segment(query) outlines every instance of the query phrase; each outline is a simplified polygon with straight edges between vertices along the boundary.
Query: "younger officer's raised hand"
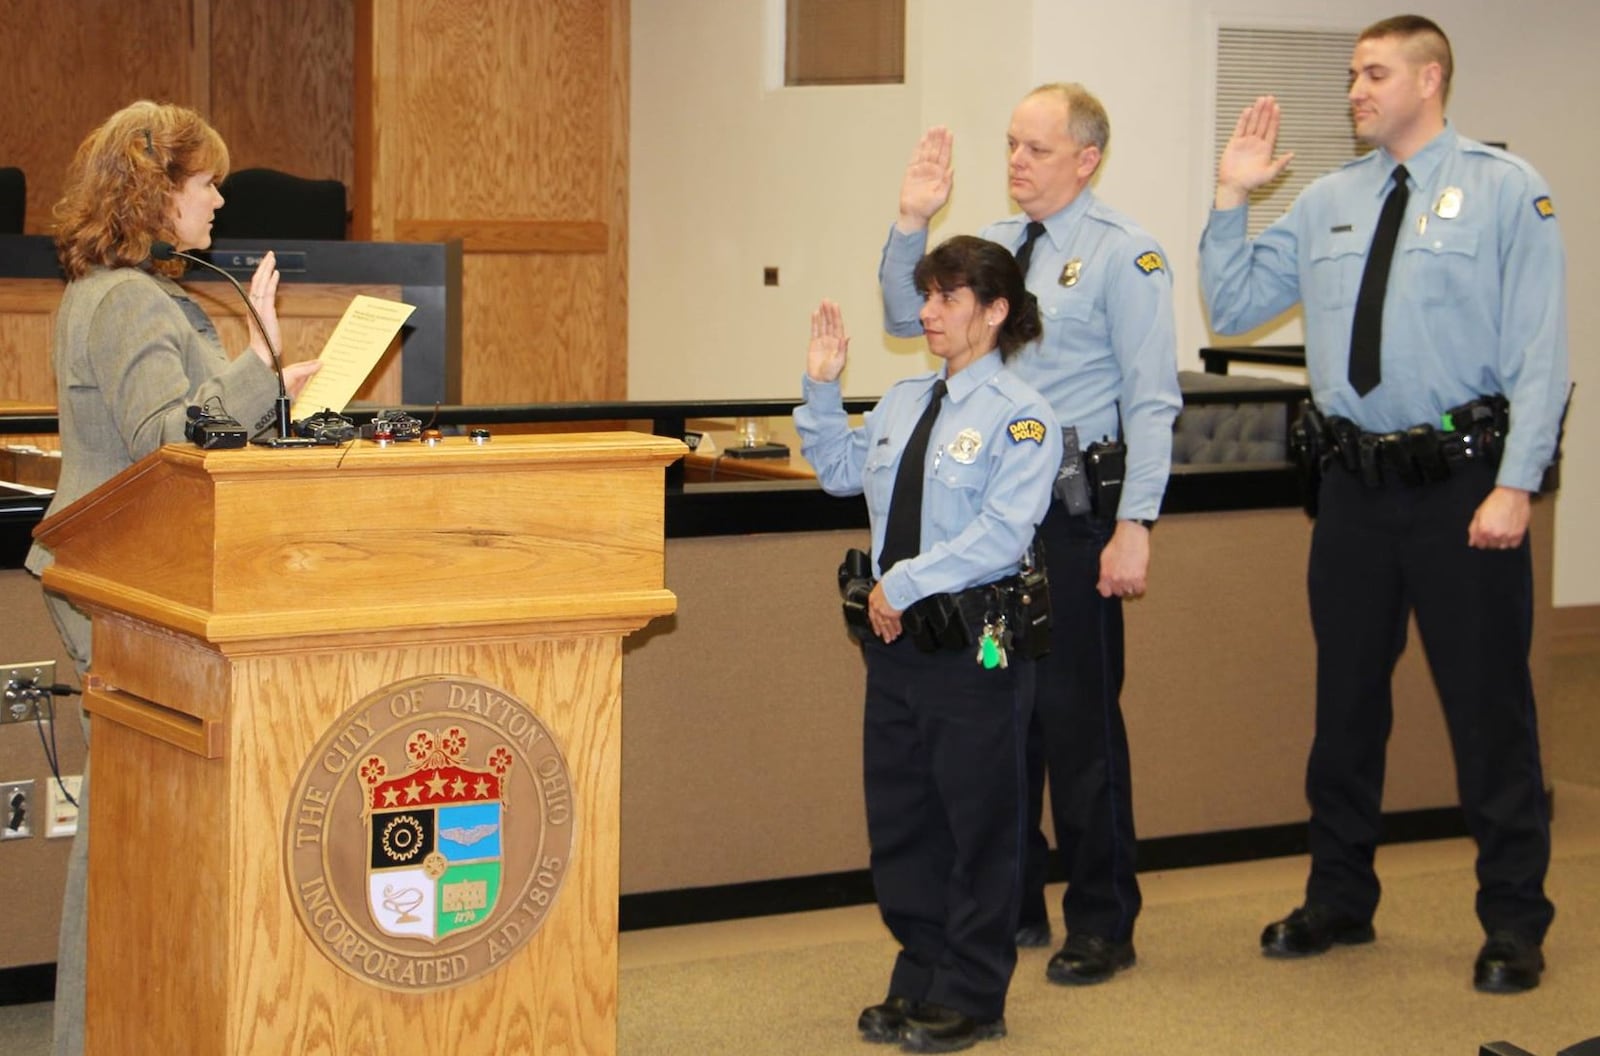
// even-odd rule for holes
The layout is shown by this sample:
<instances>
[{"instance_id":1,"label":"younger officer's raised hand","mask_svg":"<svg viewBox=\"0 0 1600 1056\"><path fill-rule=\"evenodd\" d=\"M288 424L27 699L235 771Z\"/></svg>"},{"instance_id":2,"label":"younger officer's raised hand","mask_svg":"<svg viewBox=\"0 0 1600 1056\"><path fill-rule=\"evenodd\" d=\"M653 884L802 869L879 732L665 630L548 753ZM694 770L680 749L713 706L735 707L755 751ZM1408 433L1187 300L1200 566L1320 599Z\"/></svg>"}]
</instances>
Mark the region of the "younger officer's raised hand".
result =
<instances>
[{"instance_id":1,"label":"younger officer's raised hand","mask_svg":"<svg viewBox=\"0 0 1600 1056\"><path fill-rule=\"evenodd\" d=\"M1236 208L1247 200L1249 192L1269 182L1280 174L1293 158L1293 151L1273 158L1280 121L1280 110L1274 96L1262 96L1241 112L1234 131L1219 160L1215 206L1219 209Z\"/></svg>"},{"instance_id":2,"label":"younger officer's raised hand","mask_svg":"<svg viewBox=\"0 0 1600 1056\"><path fill-rule=\"evenodd\" d=\"M849 339L844 327L841 311L837 303L824 299L811 315L811 334L807 358L807 375L814 381L828 383L838 380L846 364Z\"/></svg>"}]
</instances>

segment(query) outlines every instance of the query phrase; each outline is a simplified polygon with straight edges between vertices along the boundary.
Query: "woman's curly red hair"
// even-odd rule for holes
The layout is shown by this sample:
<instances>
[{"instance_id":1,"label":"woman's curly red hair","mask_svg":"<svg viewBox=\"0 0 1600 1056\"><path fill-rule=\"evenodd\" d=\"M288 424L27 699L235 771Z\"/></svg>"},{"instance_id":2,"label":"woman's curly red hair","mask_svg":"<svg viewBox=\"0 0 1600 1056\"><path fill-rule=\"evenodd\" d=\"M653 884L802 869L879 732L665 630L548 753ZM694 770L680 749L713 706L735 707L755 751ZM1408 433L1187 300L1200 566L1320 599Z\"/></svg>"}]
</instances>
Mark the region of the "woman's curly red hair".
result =
<instances>
[{"instance_id":1,"label":"woman's curly red hair","mask_svg":"<svg viewBox=\"0 0 1600 1056\"><path fill-rule=\"evenodd\" d=\"M210 171L219 182L228 172L229 154L221 136L193 109L141 100L112 115L82 141L68 170L63 196L54 208L58 257L68 280L80 278L94 266L117 267L137 266L149 260L153 242L176 240L168 214L170 198L190 175ZM152 267L170 276L182 273L183 261L152 262Z\"/></svg>"}]
</instances>

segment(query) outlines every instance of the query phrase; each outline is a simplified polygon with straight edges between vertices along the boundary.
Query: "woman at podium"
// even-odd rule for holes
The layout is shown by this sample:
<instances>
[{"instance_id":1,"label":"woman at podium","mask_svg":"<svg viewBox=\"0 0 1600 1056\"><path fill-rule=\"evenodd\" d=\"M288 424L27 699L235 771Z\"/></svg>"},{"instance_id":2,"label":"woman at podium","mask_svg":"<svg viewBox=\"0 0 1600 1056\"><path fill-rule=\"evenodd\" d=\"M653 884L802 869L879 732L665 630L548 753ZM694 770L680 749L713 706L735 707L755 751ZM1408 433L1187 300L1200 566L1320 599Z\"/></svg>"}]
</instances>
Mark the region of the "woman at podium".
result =
<instances>
[{"instance_id":1,"label":"woman at podium","mask_svg":"<svg viewBox=\"0 0 1600 1056\"><path fill-rule=\"evenodd\" d=\"M1062 460L1062 442L1048 402L1003 366L1003 360L1040 334L1038 307L1009 251L993 242L958 235L922 258L914 273L928 349L944 366L893 385L860 428L850 428L838 386L848 342L837 306L825 301L813 315L802 406L793 415L806 455L829 494L865 494L872 530L873 558L853 550L839 572L847 623L862 643L867 669L863 758L871 871L882 919L900 945L883 1001L860 1012L857 1029L870 1042L900 1042L910 1051L951 1051L1006 1034L1004 1003L1016 959L1014 935L1020 908L1026 803L1025 738L1032 707L1034 659L1045 647L1049 606L1040 562L1027 556Z\"/></svg>"},{"instance_id":2,"label":"woman at podium","mask_svg":"<svg viewBox=\"0 0 1600 1056\"><path fill-rule=\"evenodd\" d=\"M279 340L275 301L278 278L273 254L267 253L251 279L248 295L267 333L251 322L247 349L230 359L205 311L176 281L185 267L181 259L153 260L153 248L163 242L181 252L210 247L212 218L224 201L215 187L229 169L229 151L220 137L194 110L141 100L119 111L88 135L69 166L63 196L55 207L57 252L67 283L55 323L52 357L57 386L62 467L50 514L73 502L166 443L185 441L188 424L200 414L252 424L271 416L279 386L271 355ZM85 759L78 820L66 883L57 970L55 1052L82 1053L89 766ZM82 678L90 664L89 619L65 599L46 591L46 605ZM296 393L316 367L312 362L284 367L284 384ZM28 555L26 567L37 576L51 563L51 553L36 545Z\"/></svg>"}]
</instances>

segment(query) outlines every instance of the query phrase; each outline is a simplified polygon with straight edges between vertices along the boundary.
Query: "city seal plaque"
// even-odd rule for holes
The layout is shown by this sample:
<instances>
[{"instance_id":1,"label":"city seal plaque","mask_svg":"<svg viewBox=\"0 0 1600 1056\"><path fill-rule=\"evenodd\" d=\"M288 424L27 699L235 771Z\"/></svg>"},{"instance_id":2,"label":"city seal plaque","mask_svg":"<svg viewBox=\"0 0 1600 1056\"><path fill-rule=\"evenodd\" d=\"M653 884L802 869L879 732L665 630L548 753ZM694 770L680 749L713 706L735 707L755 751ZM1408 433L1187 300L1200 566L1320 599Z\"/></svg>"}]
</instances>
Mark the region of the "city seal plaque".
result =
<instances>
[{"instance_id":1,"label":"city seal plaque","mask_svg":"<svg viewBox=\"0 0 1600 1056\"><path fill-rule=\"evenodd\" d=\"M335 719L303 764L283 823L286 880L298 918L315 945L342 970L372 985L405 992L451 988L492 970L523 946L547 920L565 878L573 850L575 806L568 767L549 731L522 701L488 684L464 677L432 676L397 682L374 692Z\"/></svg>"}]
</instances>

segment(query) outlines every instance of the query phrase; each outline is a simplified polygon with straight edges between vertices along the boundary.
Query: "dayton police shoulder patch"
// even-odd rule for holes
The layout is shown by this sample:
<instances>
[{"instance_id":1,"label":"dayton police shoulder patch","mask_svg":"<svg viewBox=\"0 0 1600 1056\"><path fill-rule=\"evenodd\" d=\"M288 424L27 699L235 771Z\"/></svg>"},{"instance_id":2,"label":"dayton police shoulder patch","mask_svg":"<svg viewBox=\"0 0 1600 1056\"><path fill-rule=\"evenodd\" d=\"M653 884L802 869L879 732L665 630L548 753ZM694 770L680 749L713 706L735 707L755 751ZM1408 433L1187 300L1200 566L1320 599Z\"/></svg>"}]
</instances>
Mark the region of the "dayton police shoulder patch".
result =
<instances>
[{"instance_id":1,"label":"dayton police shoulder patch","mask_svg":"<svg viewBox=\"0 0 1600 1056\"><path fill-rule=\"evenodd\" d=\"M1534 199L1532 204L1535 210L1541 219L1550 219L1555 217L1555 210L1551 198L1547 194Z\"/></svg>"},{"instance_id":2,"label":"dayton police shoulder patch","mask_svg":"<svg viewBox=\"0 0 1600 1056\"><path fill-rule=\"evenodd\" d=\"M1042 445L1046 437L1047 429L1046 425L1039 419L1030 417L1015 420L1006 427L1013 444L1029 441Z\"/></svg>"},{"instance_id":3,"label":"dayton police shoulder patch","mask_svg":"<svg viewBox=\"0 0 1600 1056\"><path fill-rule=\"evenodd\" d=\"M1151 274L1155 272L1164 270L1164 262L1160 254L1154 250L1150 250L1139 255L1135 261L1136 266L1145 274Z\"/></svg>"}]
</instances>

